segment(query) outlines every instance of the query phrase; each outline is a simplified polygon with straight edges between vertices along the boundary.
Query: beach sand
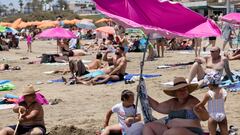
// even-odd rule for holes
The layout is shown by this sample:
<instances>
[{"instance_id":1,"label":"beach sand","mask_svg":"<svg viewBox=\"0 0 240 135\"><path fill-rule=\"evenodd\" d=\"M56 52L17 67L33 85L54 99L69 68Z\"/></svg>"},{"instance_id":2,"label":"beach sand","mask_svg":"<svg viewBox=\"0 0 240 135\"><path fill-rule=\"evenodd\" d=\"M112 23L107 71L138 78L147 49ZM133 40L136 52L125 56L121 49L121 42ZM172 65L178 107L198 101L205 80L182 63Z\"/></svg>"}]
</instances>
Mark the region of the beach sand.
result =
<instances>
[{"instance_id":1,"label":"beach sand","mask_svg":"<svg viewBox=\"0 0 240 135\"><path fill-rule=\"evenodd\" d=\"M102 127L106 112L114 105L120 102L120 95L122 90L127 89L134 91L135 94L138 82L130 84L125 84L121 82L110 85L99 85L95 86L75 85L67 86L62 83L56 83L48 84L47 81L54 79L60 79L62 75L61 74L49 75L42 73L44 72L69 67L66 65L62 65L58 66L38 64L27 64L27 62L41 60L37 57L43 53L56 52L56 40L51 40L47 41L33 41L33 53L27 53L26 45L26 41L20 41L20 49L12 49L8 52L0 52L0 63L7 63L14 66L17 65L21 67L21 70L17 71L0 71L0 80L7 79L11 80L16 86L16 90L10 91L0 92L0 97L8 93L18 95L20 95L23 87L30 83L34 84L35 87L41 89L41 93L48 99L61 99L62 101L55 105L48 105L44 106L45 116L45 121L48 132L52 135L56 134L61 135L87 135L94 134L94 132ZM194 53L180 53L177 51L167 51L164 58L159 58L154 61L149 61L145 62L144 73L149 74L160 74L163 76L156 78L146 79L146 85L149 95L160 102L171 98L163 93L162 90L166 87L160 84L162 83L172 81L175 76L180 76L187 77L189 72L190 66L182 68L177 67L165 69L157 69L157 66L164 64L170 64L184 62L190 62L194 60ZM233 93L229 92L226 103L226 111L229 125L233 125L236 127L240 127L240 106L239 101L240 93ZM17 123L17 115L13 113L11 109L6 110L0 110L0 128ZM139 73L139 64L142 58L142 53L129 53L127 55L129 60L127 70L128 73ZM191 93L201 100L206 92L206 89L201 89ZM239 61L232 61L230 64L231 69L234 70L240 69ZM85 60L90 60L95 57L95 54L86 56L81 58ZM117 123L116 115L113 115L109 124L113 124ZM153 115L157 118L164 116L153 111ZM217 45L222 46L222 41L218 38ZM207 122L202 122L204 129L207 129ZM30 59L22 60L19 59L23 57L27 57ZM43 82L43 84L36 85L38 81ZM68 73L65 77L71 77Z\"/></svg>"}]
</instances>

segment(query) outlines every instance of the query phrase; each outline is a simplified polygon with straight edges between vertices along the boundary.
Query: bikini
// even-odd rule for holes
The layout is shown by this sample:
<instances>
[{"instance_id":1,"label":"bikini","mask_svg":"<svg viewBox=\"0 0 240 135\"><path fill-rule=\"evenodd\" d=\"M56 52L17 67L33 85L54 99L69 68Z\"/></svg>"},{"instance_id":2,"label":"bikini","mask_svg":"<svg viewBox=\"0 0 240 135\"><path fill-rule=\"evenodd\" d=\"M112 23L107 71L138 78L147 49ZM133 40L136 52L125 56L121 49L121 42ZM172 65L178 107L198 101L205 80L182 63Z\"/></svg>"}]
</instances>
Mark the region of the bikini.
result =
<instances>
[{"instance_id":1,"label":"bikini","mask_svg":"<svg viewBox=\"0 0 240 135\"><path fill-rule=\"evenodd\" d=\"M171 111L168 116L168 119L164 122L167 122L164 124L167 124L169 120L171 120L175 118L186 119L198 120L198 118L192 110L183 109L181 110L175 111ZM201 128L195 127L186 127L186 129L187 129L194 133L198 135L203 135L203 132Z\"/></svg>"}]
</instances>

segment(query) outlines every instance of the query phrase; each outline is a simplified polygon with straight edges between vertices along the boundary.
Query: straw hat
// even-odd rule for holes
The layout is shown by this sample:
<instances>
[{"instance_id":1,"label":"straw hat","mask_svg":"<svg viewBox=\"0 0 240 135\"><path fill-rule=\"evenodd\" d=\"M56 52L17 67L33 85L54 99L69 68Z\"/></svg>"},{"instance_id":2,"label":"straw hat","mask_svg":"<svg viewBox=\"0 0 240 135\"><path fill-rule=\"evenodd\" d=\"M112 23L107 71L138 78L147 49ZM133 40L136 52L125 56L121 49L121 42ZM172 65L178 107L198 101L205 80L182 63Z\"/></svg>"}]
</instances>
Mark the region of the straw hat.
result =
<instances>
[{"instance_id":1,"label":"straw hat","mask_svg":"<svg viewBox=\"0 0 240 135\"><path fill-rule=\"evenodd\" d=\"M176 91L182 89L180 88L188 87L188 92L191 93L198 88L198 84L188 84L185 78L181 77L176 77L175 79L174 77L174 82L173 87L171 87L165 90L163 90L166 95L167 93L167 95L175 97L176 96L175 93Z\"/></svg>"},{"instance_id":2,"label":"straw hat","mask_svg":"<svg viewBox=\"0 0 240 135\"><path fill-rule=\"evenodd\" d=\"M33 86L34 85L27 85L26 89L25 87L22 93L23 96L34 94L40 90L35 90Z\"/></svg>"}]
</instances>

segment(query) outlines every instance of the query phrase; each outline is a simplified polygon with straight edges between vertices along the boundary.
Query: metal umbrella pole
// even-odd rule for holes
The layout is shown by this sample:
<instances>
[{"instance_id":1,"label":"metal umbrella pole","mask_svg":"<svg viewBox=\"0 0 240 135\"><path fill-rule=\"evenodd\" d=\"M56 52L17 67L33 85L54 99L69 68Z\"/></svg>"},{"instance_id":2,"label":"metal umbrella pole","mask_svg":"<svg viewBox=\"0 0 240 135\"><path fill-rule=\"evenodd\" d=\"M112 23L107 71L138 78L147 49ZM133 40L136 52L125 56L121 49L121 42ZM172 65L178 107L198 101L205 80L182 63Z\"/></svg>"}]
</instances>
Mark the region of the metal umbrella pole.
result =
<instances>
[{"instance_id":1,"label":"metal umbrella pole","mask_svg":"<svg viewBox=\"0 0 240 135\"><path fill-rule=\"evenodd\" d=\"M143 76L143 72L144 62L148 46L149 39L150 35L148 33L146 44L144 50L142 61L140 63L140 76L139 83L137 87L137 95L135 111L135 115L136 117L138 102L138 100L140 100L142 111L144 118L144 123L147 123L153 121L152 112L148 102L148 97L146 89L144 80Z\"/></svg>"}]
</instances>

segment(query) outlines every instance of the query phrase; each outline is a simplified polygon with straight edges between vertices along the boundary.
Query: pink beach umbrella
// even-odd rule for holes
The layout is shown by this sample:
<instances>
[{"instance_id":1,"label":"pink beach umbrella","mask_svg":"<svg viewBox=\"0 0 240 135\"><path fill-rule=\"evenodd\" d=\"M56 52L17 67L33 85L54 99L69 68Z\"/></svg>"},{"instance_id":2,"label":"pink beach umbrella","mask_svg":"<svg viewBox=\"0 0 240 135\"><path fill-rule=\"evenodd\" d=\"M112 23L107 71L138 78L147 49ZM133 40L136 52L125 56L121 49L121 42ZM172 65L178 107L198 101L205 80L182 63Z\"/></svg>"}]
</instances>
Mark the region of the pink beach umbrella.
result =
<instances>
[{"instance_id":1,"label":"pink beach umbrella","mask_svg":"<svg viewBox=\"0 0 240 135\"><path fill-rule=\"evenodd\" d=\"M94 0L99 11L108 16L119 23L125 27L134 27L143 28L145 32L150 33L157 32L163 36L168 37L173 37L180 36L192 38L199 37L220 36L221 32L217 25L213 21L208 19L197 13L185 7L179 3L163 0L150 0L146 2L146 0Z\"/></svg>"},{"instance_id":2,"label":"pink beach umbrella","mask_svg":"<svg viewBox=\"0 0 240 135\"><path fill-rule=\"evenodd\" d=\"M230 13L226 15L221 18L222 21L228 22L234 24L239 24L240 26L240 13Z\"/></svg>"},{"instance_id":3,"label":"pink beach umbrella","mask_svg":"<svg viewBox=\"0 0 240 135\"><path fill-rule=\"evenodd\" d=\"M45 30L39 34L38 33L37 38L48 39L66 39L77 38L75 34L74 33L70 31L60 27L55 27L57 28L52 28Z\"/></svg>"}]
</instances>

